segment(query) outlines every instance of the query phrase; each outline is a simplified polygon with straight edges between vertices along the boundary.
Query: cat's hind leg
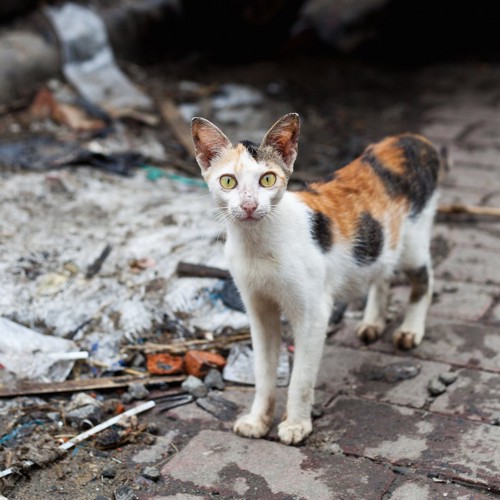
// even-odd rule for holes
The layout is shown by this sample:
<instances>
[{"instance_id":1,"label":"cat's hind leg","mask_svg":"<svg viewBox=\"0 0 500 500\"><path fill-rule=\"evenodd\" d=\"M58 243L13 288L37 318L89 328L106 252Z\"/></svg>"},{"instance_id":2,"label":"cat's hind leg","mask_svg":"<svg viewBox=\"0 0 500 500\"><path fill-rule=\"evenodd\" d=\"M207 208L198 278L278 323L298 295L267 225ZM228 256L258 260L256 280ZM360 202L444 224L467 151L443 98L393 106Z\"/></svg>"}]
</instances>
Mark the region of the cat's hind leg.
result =
<instances>
[{"instance_id":1,"label":"cat's hind leg","mask_svg":"<svg viewBox=\"0 0 500 500\"><path fill-rule=\"evenodd\" d=\"M378 277L371 285L369 289L366 306L363 314L363 318L356 330L357 335L364 343L368 344L374 342L379 339L386 326L386 321L385 316L387 307L389 287L389 281L383 277Z\"/></svg>"},{"instance_id":2,"label":"cat's hind leg","mask_svg":"<svg viewBox=\"0 0 500 500\"><path fill-rule=\"evenodd\" d=\"M279 308L269 300L256 296L254 296L244 301L250 320L251 333L254 356L255 388L255 396L250 413L238 418L233 427L234 432L244 437L259 438L267 434L273 421L275 401L277 370L281 339L281 325Z\"/></svg>"}]
</instances>

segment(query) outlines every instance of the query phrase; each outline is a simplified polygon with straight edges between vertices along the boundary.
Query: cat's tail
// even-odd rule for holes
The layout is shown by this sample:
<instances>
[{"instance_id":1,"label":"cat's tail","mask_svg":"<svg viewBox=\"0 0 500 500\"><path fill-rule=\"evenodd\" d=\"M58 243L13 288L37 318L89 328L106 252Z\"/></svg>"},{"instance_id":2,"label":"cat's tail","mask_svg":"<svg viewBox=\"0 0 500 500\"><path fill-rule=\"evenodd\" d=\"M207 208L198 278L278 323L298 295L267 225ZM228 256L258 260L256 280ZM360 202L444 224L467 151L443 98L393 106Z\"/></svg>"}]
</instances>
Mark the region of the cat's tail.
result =
<instances>
[{"instance_id":1,"label":"cat's tail","mask_svg":"<svg viewBox=\"0 0 500 500\"><path fill-rule=\"evenodd\" d=\"M447 146L441 146L439 153L439 157L440 163L438 173L438 182L440 182L445 178L449 171L453 163L449 156L449 152Z\"/></svg>"}]
</instances>

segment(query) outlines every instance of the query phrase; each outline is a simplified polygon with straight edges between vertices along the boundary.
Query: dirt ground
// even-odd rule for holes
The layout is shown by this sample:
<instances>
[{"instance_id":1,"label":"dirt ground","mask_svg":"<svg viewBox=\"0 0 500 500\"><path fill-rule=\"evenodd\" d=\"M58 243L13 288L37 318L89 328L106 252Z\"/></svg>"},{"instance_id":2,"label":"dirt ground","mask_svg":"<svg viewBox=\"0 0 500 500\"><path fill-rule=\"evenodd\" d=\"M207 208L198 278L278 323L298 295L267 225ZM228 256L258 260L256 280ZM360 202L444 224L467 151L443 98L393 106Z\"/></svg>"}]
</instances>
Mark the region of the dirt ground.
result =
<instances>
[{"instance_id":1,"label":"dirt ground","mask_svg":"<svg viewBox=\"0 0 500 500\"><path fill-rule=\"evenodd\" d=\"M189 183L183 164L192 163L164 124L153 127L125 121L123 134L154 146L159 142L165 151L152 154L151 163L183 178L163 177L152 182L144 168L133 168L126 177L83 164L49 169L0 168L0 203L2 214L0 225L1 315L32 328L74 341L78 348L89 350L98 343L94 358L102 362L119 360L122 346L146 340L168 341L180 336L179 330L164 328L166 321L180 316L193 337L209 331L222 336L227 325L236 331L246 329L246 317L209 300L218 280L190 280L187 286L174 272L180 259L225 268L219 226L206 224L210 201L203 186ZM459 64L442 63L427 67L401 70L321 56L309 56L247 64L222 66L192 59L150 68L126 67L132 79L159 102L168 94L179 105L190 103L198 113L218 123L231 139L257 139L284 113L294 111L302 116L302 129L295 187L340 167L361 152L368 143L389 134L425 129L427 111L442 101L457 102L464 95L496 94L500 102L500 66L472 61ZM146 464L161 469L206 423L198 414L204 411L192 404L192 418L184 418L182 412L154 410L136 418L123 441L84 443L62 459L48 456L56 440L77 432L62 418L71 396L0 399L0 469L17 460L37 458L42 465L0 480L0 492L10 499L75 498L85 500L120 498L119 487L128 486L143 498L168 493L168 486L140 475ZM27 107L0 116L2 142L39 133L30 123ZM248 105L216 109L213 96L226 84L239 84L258 92L260 98ZM125 390L98 392L106 416L112 416ZM89 281L83 275L108 243L113 249L100 272ZM89 139L58 126L51 128L44 122L41 130L80 143ZM208 97L193 96L182 81L217 90ZM97 376L111 372L82 364L72 375ZM208 428L226 431L228 423L214 418ZM231 387L225 388L224 396L241 404ZM167 388L153 388L149 398L165 395ZM149 258L152 264L137 269L137 260ZM21 431L6 442L1 439L14 429ZM446 240L435 243L446 254Z\"/></svg>"}]
</instances>

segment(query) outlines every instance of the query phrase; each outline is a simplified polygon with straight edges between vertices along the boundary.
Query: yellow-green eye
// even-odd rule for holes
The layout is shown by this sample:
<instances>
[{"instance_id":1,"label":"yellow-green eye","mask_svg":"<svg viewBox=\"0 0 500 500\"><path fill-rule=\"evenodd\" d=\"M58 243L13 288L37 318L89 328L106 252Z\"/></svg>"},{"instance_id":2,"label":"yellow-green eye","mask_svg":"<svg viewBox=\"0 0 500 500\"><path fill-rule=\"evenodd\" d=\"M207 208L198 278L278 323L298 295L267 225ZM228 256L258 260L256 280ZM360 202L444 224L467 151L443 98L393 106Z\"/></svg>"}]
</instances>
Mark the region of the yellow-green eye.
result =
<instances>
[{"instance_id":1,"label":"yellow-green eye","mask_svg":"<svg viewBox=\"0 0 500 500\"><path fill-rule=\"evenodd\" d=\"M237 183L235 178L233 176L229 175L223 175L220 179L220 183L222 187L229 190L235 188Z\"/></svg>"},{"instance_id":2,"label":"yellow-green eye","mask_svg":"<svg viewBox=\"0 0 500 500\"><path fill-rule=\"evenodd\" d=\"M271 173L266 173L261 177L259 182L262 187L268 188L273 186L276 182L276 178L275 174Z\"/></svg>"}]
</instances>

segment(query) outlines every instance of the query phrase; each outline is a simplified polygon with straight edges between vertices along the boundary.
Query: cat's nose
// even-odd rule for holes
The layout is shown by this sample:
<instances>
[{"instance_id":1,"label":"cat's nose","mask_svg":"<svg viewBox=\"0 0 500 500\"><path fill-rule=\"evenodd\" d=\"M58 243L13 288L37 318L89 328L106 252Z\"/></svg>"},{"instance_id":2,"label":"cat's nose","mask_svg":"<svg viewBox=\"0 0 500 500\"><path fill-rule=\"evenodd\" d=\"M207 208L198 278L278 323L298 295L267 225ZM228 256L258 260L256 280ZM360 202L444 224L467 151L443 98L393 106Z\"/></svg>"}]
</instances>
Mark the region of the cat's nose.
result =
<instances>
[{"instance_id":1,"label":"cat's nose","mask_svg":"<svg viewBox=\"0 0 500 500\"><path fill-rule=\"evenodd\" d=\"M247 201L241 204L241 208L248 214L246 215L252 215L255 211L257 207L258 206L256 202L252 201Z\"/></svg>"}]
</instances>

